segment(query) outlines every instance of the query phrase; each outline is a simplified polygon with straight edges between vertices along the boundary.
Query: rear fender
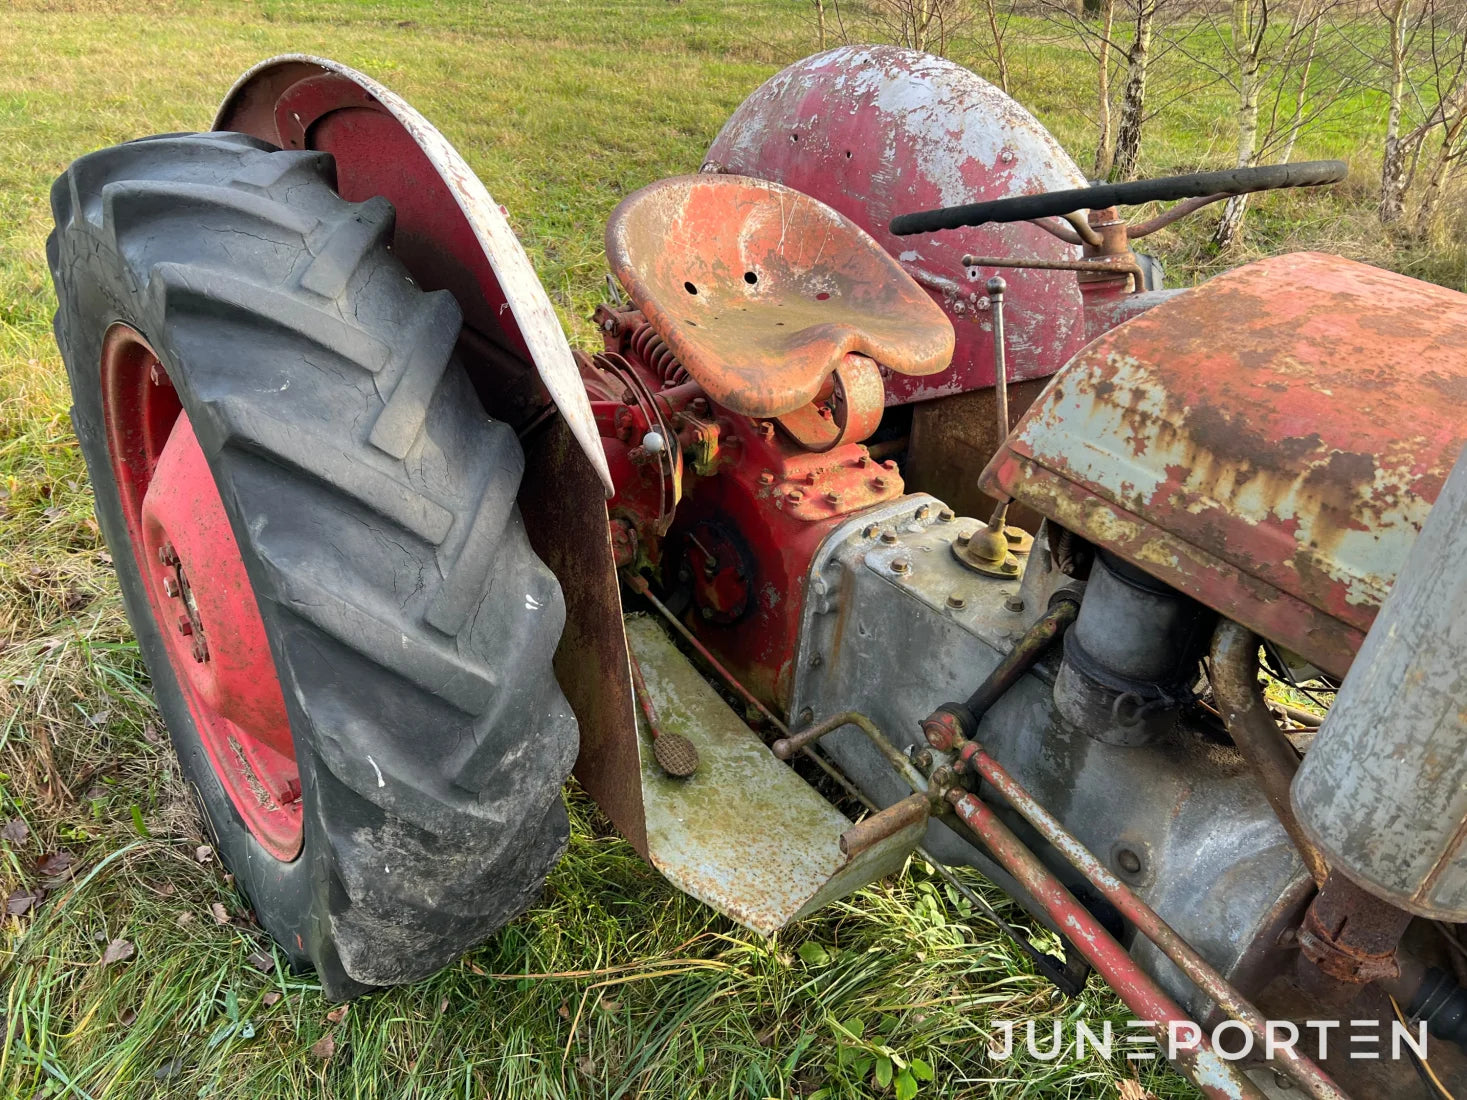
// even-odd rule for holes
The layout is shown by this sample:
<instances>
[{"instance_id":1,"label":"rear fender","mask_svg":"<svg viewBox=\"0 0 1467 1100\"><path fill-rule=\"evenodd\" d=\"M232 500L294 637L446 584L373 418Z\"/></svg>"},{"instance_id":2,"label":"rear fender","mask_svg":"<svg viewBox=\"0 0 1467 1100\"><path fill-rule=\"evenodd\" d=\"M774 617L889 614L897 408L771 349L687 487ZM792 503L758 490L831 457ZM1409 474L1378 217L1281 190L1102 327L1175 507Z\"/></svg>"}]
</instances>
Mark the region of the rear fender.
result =
<instances>
[{"instance_id":1,"label":"rear fender","mask_svg":"<svg viewBox=\"0 0 1467 1100\"><path fill-rule=\"evenodd\" d=\"M441 133L403 99L366 75L331 60L305 55L283 55L264 62L244 74L225 97L212 128L245 133L286 149L317 149L335 156L339 193L352 202L383 196L396 208L393 250L424 289L450 289L463 309L465 336L461 348L479 374L475 381L494 415L518 423L548 392L608 495L612 492L611 477L587 397L565 335L548 296L505 214L460 154Z\"/></svg>"}]
</instances>

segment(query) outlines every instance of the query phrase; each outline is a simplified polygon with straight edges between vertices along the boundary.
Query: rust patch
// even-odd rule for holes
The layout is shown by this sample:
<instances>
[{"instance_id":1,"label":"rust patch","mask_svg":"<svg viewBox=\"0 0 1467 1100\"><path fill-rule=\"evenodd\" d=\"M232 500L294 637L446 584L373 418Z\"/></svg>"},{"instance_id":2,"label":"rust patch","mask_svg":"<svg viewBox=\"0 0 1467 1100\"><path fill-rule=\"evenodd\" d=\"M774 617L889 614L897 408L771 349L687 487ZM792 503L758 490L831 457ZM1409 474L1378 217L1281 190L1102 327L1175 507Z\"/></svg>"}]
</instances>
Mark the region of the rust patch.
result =
<instances>
[{"instance_id":1,"label":"rust patch","mask_svg":"<svg viewBox=\"0 0 1467 1100\"><path fill-rule=\"evenodd\" d=\"M1250 264L1167 301L1098 338L1076 357L1021 422L981 479L986 489L1008 493L1224 613L1341 675L1369 627L1467 435L1467 296L1337 257L1300 253ZM1284 617L1268 605L1282 601L1308 614Z\"/></svg>"}]
</instances>

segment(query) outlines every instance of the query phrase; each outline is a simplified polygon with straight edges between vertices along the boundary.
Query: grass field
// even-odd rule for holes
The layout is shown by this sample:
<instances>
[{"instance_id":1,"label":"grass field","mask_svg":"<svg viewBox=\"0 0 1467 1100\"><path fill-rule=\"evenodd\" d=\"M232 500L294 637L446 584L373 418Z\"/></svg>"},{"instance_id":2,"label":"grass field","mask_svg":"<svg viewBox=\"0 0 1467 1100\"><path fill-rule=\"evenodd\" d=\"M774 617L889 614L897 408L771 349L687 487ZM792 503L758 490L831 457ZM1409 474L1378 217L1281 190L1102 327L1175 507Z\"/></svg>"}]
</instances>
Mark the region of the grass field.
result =
<instances>
[{"instance_id":1,"label":"grass field","mask_svg":"<svg viewBox=\"0 0 1467 1100\"><path fill-rule=\"evenodd\" d=\"M1013 950L920 864L768 942L741 930L663 884L583 799L572 795L572 845L541 903L520 922L431 981L331 1010L310 979L286 973L203 842L179 784L96 527L49 320L55 305L43 257L49 183L79 153L147 133L204 128L233 77L262 57L289 50L328 54L386 81L439 124L507 207L574 338L585 341L602 274L601 225L620 195L660 176L689 170L740 99L780 66L814 49L813 31L795 0L415 2L11 2L0 16L0 640L0 823L0 895L44 887L44 902L4 919L0 1096L64 1097L904 1096L915 1083L921 1096L1111 1096L1135 1074L1161 1097L1193 1094L1156 1064L996 1062L985 1055L989 1020L1037 1015L1124 1018L1114 999L1093 989L1081 1002L1058 1003ZM1386 247L1363 215L1373 165L1360 150L1379 121L1368 104L1356 121L1306 139L1299 155L1352 154L1353 180L1336 198L1281 196L1259 203L1250 248L1275 249L1325 243L1370 258ZM1063 49L1021 32L1014 45L1015 92L1085 161L1087 76ZM1157 120L1145 154L1149 171L1227 163L1226 97L1215 91L1191 96ZM1171 232L1160 248L1184 281L1226 261L1204 255L1200 224ZM1397 255L1398 265L1446 282L1460 282L1460 257Z\"/></svg>"}]
</instances>

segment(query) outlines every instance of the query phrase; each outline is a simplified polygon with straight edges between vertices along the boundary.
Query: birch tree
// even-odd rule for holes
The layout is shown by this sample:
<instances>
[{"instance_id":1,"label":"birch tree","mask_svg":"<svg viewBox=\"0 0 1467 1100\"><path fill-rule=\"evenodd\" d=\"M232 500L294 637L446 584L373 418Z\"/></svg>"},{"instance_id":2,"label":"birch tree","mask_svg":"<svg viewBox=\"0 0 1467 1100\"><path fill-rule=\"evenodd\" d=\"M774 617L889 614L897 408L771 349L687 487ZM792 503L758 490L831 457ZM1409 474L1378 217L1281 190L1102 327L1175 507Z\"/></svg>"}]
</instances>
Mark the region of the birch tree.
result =
<instances>
[{"instance_id":1,"label":"birch tree","mask_svg":"<svg viewBox=\"0 0 1467 1100\"><path fill-rule=\"evenodd\" d=\"M1133 33L1126 57L1126 75L1109 174L1110 180L1133 180L1139 167L1143 125L1147 118L1147 87L1156 17L1161 0L1133 0Z\"/></svg>"},{"instance_id":2,"label":"birch tree","mask_svg":"<svg viewBox=\"0 0 1467 1100\"><path fill-rule=\"evenodd\" d=\"M1438 130L1438 150L1431 163L1417 221L1418 232L1436 213L1450 172L1459 159L1467 102L1467 9L1457 0L1376 0L1389 36L1386 62L1387 119L1382 151L1378 211L1382 223L1395 226L1404 220L1408 193L1412 186L1427 139Z\"/></svg>"}]
</instances>

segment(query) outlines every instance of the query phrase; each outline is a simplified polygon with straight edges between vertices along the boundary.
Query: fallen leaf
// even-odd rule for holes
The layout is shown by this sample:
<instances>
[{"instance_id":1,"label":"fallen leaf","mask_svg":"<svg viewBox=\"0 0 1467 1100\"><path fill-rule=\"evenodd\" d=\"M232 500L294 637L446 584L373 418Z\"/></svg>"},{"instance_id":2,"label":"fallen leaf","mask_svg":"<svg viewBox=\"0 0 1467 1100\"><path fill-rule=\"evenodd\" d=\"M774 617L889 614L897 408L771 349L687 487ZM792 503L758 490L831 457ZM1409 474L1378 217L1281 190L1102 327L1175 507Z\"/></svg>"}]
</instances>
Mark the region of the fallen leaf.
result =
<instances>
[{"instance_id":1,"label":"fallen leaf","mask_svg":"<svg viewBox=\"0 0 1467 1100\"><path fill-rule=\"evenodd\" d=\"M261 950L255 950L248 955L246 961L256 969L263 973L272 973L275 968L274 960L270 954Z\"/></svg>"},{"instance_id":2,"label":"fallen leaf","mask_svg":"<svg viewBox=\"0 0 1467 1100\"><path fill-rule=\"evenodd\" d=\"M145 740L152 744L162 744L163 738L155 724L149 722L144 724L142 732Z\"/></svg>"},{"instance_id":3,"label":"fallen leaf","mask_svg":"<svg viewBox=\"0 0 1467 1100\"><path fill-rule=\"evenodd\" d=\"M341 1004L330 1010L326 1014L326 1020L332 1024L338 1024L348 1015L350 1004Z\"/></svg>"},{"instance_id":4,"label":"fallen leaf","mask_svg":"<svg viewBox=\"0 0 1467 1100\"><path fill-rule=\"evenodd\" d=\"M328 1061L335 1052L336 1045L333 1033L327 1033L315 1042L310 1049L311 1054L322 1061Z\"/></svg>"},{"instance_id":5,"label":"fallen leaf","mask_svg":"<svg viewBox=\"0 0 1467 1100\"><path fill-rule=\"evenodd\" d=\"M265 993L262 998L262 1005L269 1008L283 999L283 995L277 990L270 990Z\"/></svg>"},{"instance_id":6,"label":"fallen leaf","mask_svg":"<svg viewBox=\"0 0 1467 1100\"><path fill-rule=\"evenodd\" d=\"M43 878L44 885L48 887L58 885L68 880L74 872L74 857L66 849L43 855L37 865L37 871Z\"/></svg>"},{"instance_id":7,"label":"fallen leaf","mask_svg":"<svg viewBox=\"0 0 1467 1100\"><path fill-rule=\"evenodd\" d=\"M125 961L133 957L135 953L134 945L125 939L119 938L114 938L108 944L103 954L102 963L105 966Z\"/></svg>"},{"instance_id":8,"label":"fallen leaf","mask_svg":"<svg viewBox=\"0 0 1467 1100\"><path fill-rule=\"evenodd\" d=\"M30 832L29 828L22 819L16 818L6 823L0 830L0 838L14 845L23 844L28 837Z\"/></svg>"},{"instance_id":9,"label":"fallen leaf","mask_svg":"<svg viewBox=\"0 0 1467 1100\"><path fill-rule=\"evenodd\" d=\"M45 891L24 886L19 886L6 898L6 912L12 916L20 916L39 905L45 896Z\"/></svg>"},{"instance_id":10,"label":"fallen leaf","mask_svg":"<svg viewBox=\"0 0 1467 1100\"><path fill-rule=\"evenodd\" d=\"M575 1065L578 1072L587 1077L594 1076L596 1065L595 1061L589 1054L576 1059Z\"/></svg>"},{"instance_id":11,"label":"fallen leaf","mask_svg":"<svg viewBox=\"0 0 1467 1100\"><path fill-rule=\"evenodd\" d=\"M184 1061L180 1055L163 1062L155 1072L154 1077L161 1080L172 1078L181 1073L184 1068Z\"/></svg>"},{"instance_id":12,"label":"fallen leaf","mask_svg":"<svg viewBox=\"0 0 1467 1100\"><path fill-rule=\"evenodd\" d=\"M180 928L192 921L194 918L192 913L186 911L178 914L174 921L175 927Z\"/></svg>"},{"instance_id":13,"label":"fallen leaf","mask_svg":"<svg viewBox=\"0 0 1467 1100\"><path fill-rule=\"evenodd\" d=\"M125 1027L129 1027L136 1021L136 1011L130 1007L124 1009L117 1014L118 1022Z\"/></svg>"},{"instance_id":14,"label":"fallen leaf","mask_svg":"<svg viewBox=\"0 0 1467 1100\"><path fill-rule=\"evenodd\" d=\"M449 998L444 997L441 1002L439 1008L440 1015L444 1014L447 1012L449 1005Z\"/></svg>"},{"instance_id":15,"label":"fallen leaf","mask_svg":"<svg viewBox=\"0 0 1467 1100\"><path fill-rule=\"evenodd\" d=\"M218 924L225 925L231 923L231 917L227 908L221 902L215 902L208 906L213 917Z\"/></svg>"},{"instance_id":16,"label":"fallen leaf","mask_svg":"<svg viewBox=\"0 0 1467 1100\"><path fill-rule=\"evenodd\" d=\"M210 845L204 844L196 847L194 855L197 862L201 864L206 864L212 862L214 858L214 848Z\"/></svg>"},{"instance_id":17,"label":"fallen leaf","mask_svg":"<svg viewBox=\"0 0 1467 1100\"><path fill-rule=\"evenodd\" d=\"M620 1010L621 1006L621 1002L607 998L604 994L599 1001L599 1006L603 1011L614 1014Z\"/></svg>"},{"instance_id":18,"label":"fallen leaf","mask_svg":"<svg viewBox=\"0 0 1467 1100\"><path fill-rule=\"evenodd\" d=\"M110 717L110 709L103 709L87 717L86 721L89 726L96 728L103 726Z\"/></svg>"},{"instance_id":19,"label":"fallen leaf","mask_svg":"<svg viewBox=\"0 0 1467 1100\"><path fill-rule=\"evenodd\" d=\"M1155 1096L1144 1087L1137 1079L1124 1079L1118 1082L1118 1088L1119 1100L1156 1100Z\"/></svg>"},{"instance_id":20,"label":"fallen leaf","mask_svg":"<svg viewBox=\"0 0 1467 1100\"><path fill-rule=\"evenodd\" d=\"M570 1013L568 1002L564 1001L563 1000L557 1011L562 1019L569 1019Z\"/></svg>"}]
</instances>

